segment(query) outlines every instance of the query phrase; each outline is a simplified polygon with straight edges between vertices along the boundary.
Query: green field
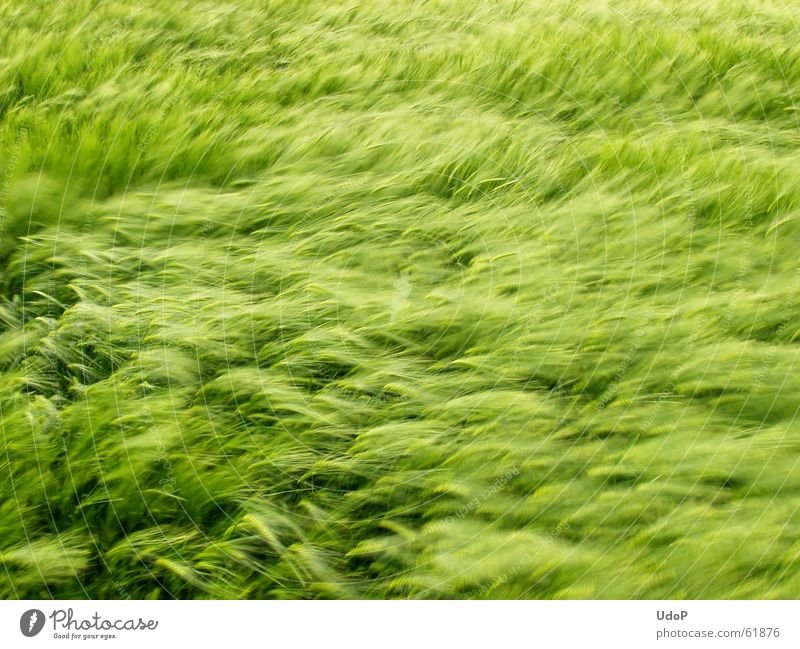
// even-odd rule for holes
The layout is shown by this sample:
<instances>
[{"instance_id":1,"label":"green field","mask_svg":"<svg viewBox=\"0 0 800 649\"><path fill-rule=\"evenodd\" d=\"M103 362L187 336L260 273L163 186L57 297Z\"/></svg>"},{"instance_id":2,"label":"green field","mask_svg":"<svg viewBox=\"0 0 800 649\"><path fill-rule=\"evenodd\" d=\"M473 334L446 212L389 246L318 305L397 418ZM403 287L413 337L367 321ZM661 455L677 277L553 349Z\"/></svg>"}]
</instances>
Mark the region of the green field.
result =
<instances>
[{"instance_id":1,"label":"green field","mask_svg":"<svg viewBox=\"0 0 800 649\"><path fill-rule=\"evenodd\" d=\"M406 1L323 2L5 1L0 12L0 597L11 598L800 598L800 114L800 6L778 1Z\"/></svg>"}]
</instances>

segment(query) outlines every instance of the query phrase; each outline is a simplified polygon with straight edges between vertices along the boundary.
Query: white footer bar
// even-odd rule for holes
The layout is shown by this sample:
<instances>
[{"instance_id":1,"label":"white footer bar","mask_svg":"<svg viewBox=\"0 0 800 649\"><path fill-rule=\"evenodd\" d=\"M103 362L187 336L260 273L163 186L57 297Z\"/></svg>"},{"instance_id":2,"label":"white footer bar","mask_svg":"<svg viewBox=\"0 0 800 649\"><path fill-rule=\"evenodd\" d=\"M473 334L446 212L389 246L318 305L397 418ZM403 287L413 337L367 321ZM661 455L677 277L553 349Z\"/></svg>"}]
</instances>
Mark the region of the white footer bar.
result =
<instances>
[{"instance_id":1,"label":"white footer bar","mask_svg":"<svg viewBox=\"0 0 800 649\"><path fill-rule=\"evenodd\" d=\"M97 646L144 648L198 646L223 647L326 647L354 649L419 649L425 648L605 646L612 647L800 647L800 603L793 601L416 601L125 601L0 601L0 647Z\"/></svg>"}]
</instances>

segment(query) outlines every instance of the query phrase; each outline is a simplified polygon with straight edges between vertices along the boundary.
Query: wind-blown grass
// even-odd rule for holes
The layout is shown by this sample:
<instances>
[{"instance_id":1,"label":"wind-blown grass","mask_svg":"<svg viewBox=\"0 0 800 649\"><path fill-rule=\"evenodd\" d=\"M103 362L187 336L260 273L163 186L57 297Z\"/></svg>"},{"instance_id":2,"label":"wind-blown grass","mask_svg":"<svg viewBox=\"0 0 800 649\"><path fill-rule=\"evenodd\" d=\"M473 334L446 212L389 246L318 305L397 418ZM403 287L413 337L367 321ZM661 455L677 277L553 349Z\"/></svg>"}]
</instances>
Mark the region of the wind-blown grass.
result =
<instances>
[{"instance_id":1,"label":"wind-blown grass","mask_svg":"<svg viewBox=\"0 0 800 649\"><path fill-rule=\"evenodd\" d=\"M190 3L176 1L4 3L0 9L0 178L2 293L0 297L0 594L6 597L455 598L795 598L800 596L800 447L798 350L800 208L798 11L781 2L526 2Z\"/></svg>"}]
</instances>

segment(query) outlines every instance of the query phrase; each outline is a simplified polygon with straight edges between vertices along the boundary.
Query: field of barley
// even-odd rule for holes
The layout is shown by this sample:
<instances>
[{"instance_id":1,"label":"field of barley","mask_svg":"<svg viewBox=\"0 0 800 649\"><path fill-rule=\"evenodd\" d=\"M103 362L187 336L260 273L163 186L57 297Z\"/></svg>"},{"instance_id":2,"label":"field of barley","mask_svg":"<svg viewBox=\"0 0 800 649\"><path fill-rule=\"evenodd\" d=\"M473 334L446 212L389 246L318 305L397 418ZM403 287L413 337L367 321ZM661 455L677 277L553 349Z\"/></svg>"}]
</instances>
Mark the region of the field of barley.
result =
<instances>
[{"instance_id":1,"label":"field of barley","mask_svg":"<svg viewBox=\"0 0 800 649\"><path fill-rule=\"evenodd\" d=\"M146 2L2 0L0 18L0 597L14 598L799 598L800 581L800 5L785 1L522 0Z\"/></svg>"}]
</instances>

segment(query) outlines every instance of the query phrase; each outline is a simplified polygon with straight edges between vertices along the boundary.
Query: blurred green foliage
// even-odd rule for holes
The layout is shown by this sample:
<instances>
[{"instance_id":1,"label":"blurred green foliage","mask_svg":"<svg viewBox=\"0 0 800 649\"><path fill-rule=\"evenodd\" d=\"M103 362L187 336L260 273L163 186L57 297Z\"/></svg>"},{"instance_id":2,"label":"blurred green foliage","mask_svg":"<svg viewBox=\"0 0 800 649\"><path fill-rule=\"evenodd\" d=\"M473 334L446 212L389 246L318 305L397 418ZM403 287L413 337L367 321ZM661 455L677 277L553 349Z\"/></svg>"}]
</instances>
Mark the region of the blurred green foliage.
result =
<instances>
[{"instance_id":1,"label":"blurred green foliage","mask_svg":"<svg viewBox=\"0 0 800 649\"><path fill-rule=\"evenodd\" d=\"M798 11L781 2L406 2L37 2L0 5L0 417L0 595L5 597L180 598L795 598L800 596L800 444L798 359L800 202L797 101L800 85Z\"/></svg>"}]
</instances>

